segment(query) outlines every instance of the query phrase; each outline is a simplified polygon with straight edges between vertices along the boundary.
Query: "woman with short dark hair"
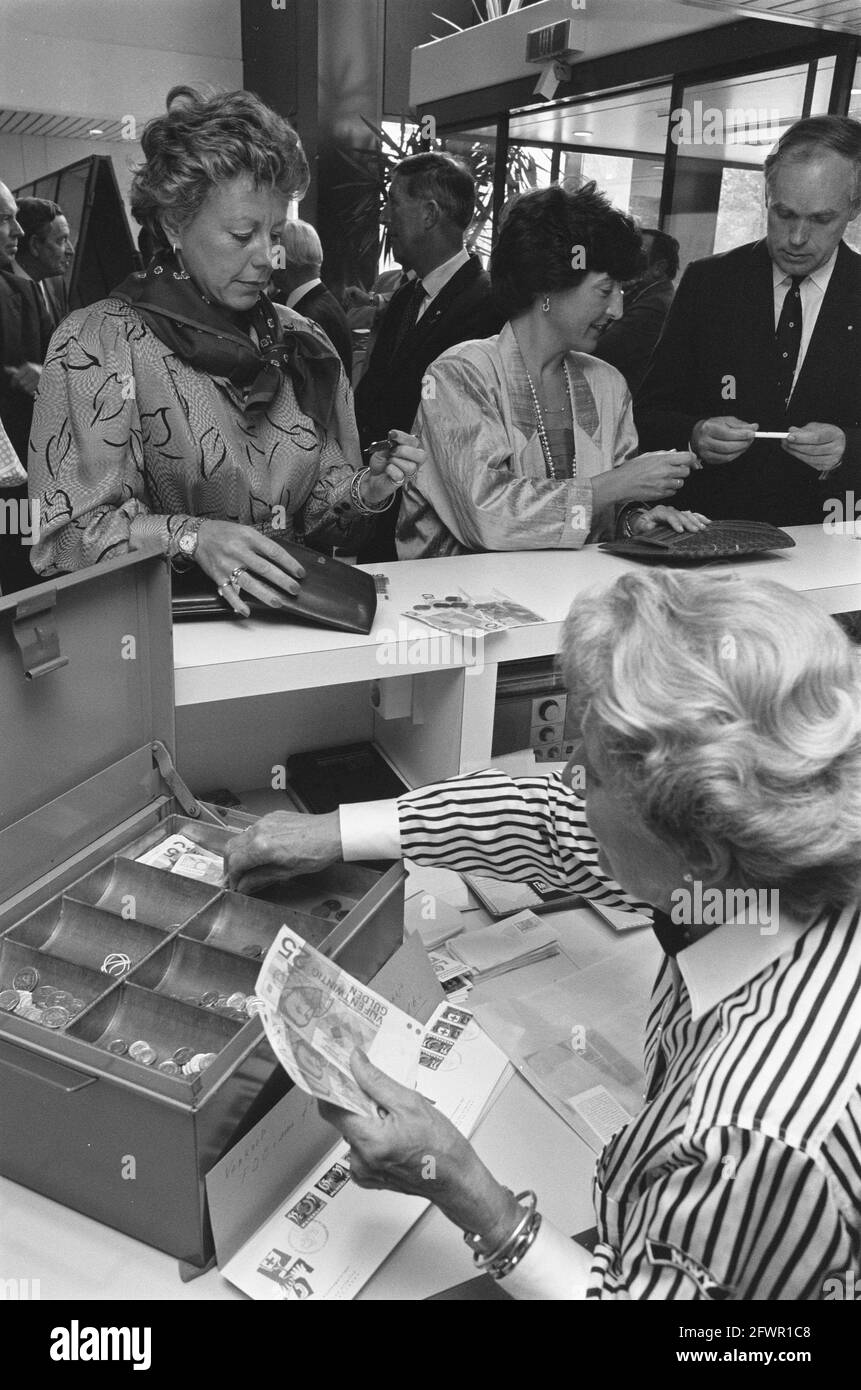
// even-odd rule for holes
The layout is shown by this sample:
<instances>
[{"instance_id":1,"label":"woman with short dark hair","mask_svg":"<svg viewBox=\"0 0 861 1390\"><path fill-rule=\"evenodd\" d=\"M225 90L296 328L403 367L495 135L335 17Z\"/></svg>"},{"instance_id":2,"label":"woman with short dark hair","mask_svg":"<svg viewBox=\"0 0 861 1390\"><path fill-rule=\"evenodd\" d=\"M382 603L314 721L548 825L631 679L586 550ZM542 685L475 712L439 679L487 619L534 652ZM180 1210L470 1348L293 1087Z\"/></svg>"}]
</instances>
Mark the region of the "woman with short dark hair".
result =
<instances>
[{"instance_id":1,"label":"woman with short dark hair","mask_svg":"<svg viewBox=\"0 0 861 1390\"><path fill-rule=\"evenodd\" d=\"M297 591L303 567L263 532L268 528L322 549L361 542L372 514L385 508L420 456L409 436L399 433L390 457L381 452L362 470L351 393L336 353L320 329L293 311L272 305L265 292L289 202L307 189L309 166L293 127L250 93L238 91L205 99L188 87L169 93L167 114L150 121L141 137L145 161L132 182L132 211L162 247L143 272L131 276L107 299L71 315L54 336L44 370L31 439L31 491L40 501L41 535L32 564L40 573L77 569L154 542L170 556L192 558L218 585L235 612L247 616L242 590L276 608Z\"/></svg>"},{"instance_id":2,"label":"woman with short dark hair","mask_svg":"<svg viewBox=\"0 0 861 1390\"><path fill-rule=\"evenodd\" d=\"M696 462L692 454L672 451L638 456L629 393L622 375L590 355L604 326L622 313L621 283L639 273L643 260L640 235L632 219L619 211L591 183L573 192L559 185L518 195L508 204L490 267L494 292L509 321L498 336L457 345L437 359L427 373L415 427L427 456L420 476L404 494L397 535L400 559L483 551L571 547L615 535L618 524L629 536L665 523L677 530L702 528L706 518L659 504L671 500Z\"/></svg>"}]
</instances>

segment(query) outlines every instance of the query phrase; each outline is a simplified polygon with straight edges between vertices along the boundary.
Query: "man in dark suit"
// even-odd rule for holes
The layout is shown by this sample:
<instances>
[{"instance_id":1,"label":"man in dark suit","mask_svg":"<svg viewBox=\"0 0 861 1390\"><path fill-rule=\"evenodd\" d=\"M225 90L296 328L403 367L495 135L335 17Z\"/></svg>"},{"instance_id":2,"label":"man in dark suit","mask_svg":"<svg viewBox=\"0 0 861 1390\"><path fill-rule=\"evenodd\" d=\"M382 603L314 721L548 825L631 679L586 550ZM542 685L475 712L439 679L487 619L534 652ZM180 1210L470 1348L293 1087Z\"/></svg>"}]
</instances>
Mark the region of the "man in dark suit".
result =
<instances>
[{"instance_id":1,"label":"man in dark suit","mask_svg":"<svg viewBox=\"0 0 861 1390\"><path fill-rule=\"evenodd\" d=\"M634 406L641 450L690 446L704 466L690 475L673 503L717 518L762 520L777 525L821 524L829 498L861 487L861 258L842 242L844 230L861 208L861 123L841 116L819 116L798 121L783 136L765 162L767 238L690 265L682 278L659 346Z\"/></svg>"},{"instance_id":2,"label":"man in dark suit","mask_svg":"<svg viewBox=\"0 0 861 1390\"><path fill-rule=\"evenodd\" d=\"M15 273L14 260L24 233L17 219L17 204L7 185L0 183L0 417L17 456L26 465L34 402L51 330L46 310L35 284L28 277ZM8 519L13 516L22 517L21 507L26 505L27 487L0 488L0 591L5 595L38 582L29 560L29 548L23 541L31 539L20 524L15 532L9 528Z\"/></svg>"},{"instance_id":3,"label":"man in dark suit","mask_svg":"<svg viewBox=\"0 0 861 1390\"><path fill-rule=\"evenodd\" d=\"M58 204L41 198L22 198L18 205L18 220L24 234L15 259L15 268L34 282L51 324L52 332L70 311L68 290L64 276L70 267L74 256L74 248L68 222Z\"/></svg>"},{"instance_id":4,"label":"man in dark suit","mask_svg":"<svg viewBox=\"0 0 861 1390\"><path fill-rule=\"evenodd\" d=\"M676 239L657 229L642 229L643 248L647 256L647 266L643 275L624 287L624 308L622 317L610 323L601 336L592 354L617 368L625 377L632 395L636 393L646 373L662 331L674 297L674 281L679 269L679 244Z\"/></svg>"},{"instance_id":5,"label":"man in dark suit","mask_svg":"<svg viewBox=\"0 0 861 1390\"><path fill-rule=\"evenodd\" d=\"M323 252L319 237L313 226L301 220L286 219L272 277L278 292L273 296L276 300L317 323L326 333L342 360L349 381L352 374L352 341L350 327L344 310L324 284L320 275L323 259Z\"/></svg>"},{"instance_id":6,"label":"man in dark suit","mask_svg":"<svg viewBox=\"0 0 861 1390\"><path fill-rule=\"evenodd\" d=\"M386 214L392 253L406 271L414 271L416 278L399 288L386 310L367 368L356 390L356 413L362 447L384 438L391 428L410 431L421 400L423 380L428 367L441 353L461 342L499 333L505 319L491 299L490 281L477 256L464 249L464 236L475 212L475 184L470 170L458 159L441 151L410 156L397 165L390 184ZM365 562L395 559L394 534L398 508L397 503L378 520L375 537L359 556Z\"/></svg>"}]
</instances>

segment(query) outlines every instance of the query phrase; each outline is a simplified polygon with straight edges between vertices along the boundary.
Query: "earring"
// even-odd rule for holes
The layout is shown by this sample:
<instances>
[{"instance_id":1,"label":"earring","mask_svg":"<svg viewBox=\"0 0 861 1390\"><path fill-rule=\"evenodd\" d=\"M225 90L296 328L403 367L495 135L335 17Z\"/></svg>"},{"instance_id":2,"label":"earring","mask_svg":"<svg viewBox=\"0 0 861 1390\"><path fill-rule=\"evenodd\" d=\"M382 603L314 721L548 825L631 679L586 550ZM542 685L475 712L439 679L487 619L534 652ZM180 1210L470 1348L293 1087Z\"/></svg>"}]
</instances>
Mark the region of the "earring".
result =
<instances>
[{"instance_id":1,"label":"earring","mask_svg":"<svg viewBox=\"0 0 861 1390\"><path fill-rule=\"evenodd\" d=\"M549 312L550 308L550 299L549 295L545 295L542 302L542 311L545 313Z\"/></svg>"}]
</instances>

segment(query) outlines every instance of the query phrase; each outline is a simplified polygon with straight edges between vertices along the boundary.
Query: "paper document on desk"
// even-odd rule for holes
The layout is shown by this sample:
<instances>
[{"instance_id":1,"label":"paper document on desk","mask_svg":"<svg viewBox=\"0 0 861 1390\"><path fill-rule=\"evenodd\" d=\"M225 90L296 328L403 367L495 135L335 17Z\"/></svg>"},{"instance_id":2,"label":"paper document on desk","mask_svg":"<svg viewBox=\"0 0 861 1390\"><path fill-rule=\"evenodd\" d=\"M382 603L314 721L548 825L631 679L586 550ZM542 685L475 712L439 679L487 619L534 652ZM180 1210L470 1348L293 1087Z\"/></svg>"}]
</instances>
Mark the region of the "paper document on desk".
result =
<instances>
[{"instance_id":1,"label":"paper document on desk","mask_svg":"<svg viewBox=\"0 0 861 1390\"><path fill-rule=\"evenodd\" d=\"M644 1082L642 1059L643 1032L655 968L656 944L651 936L626 938L624 955L613 956L570 974L545 987L476 1006L476 1018L503 1049L520 1073L595 1152L641 1107Z\"/></svg>"},{"instance_id":2,"label":"paper document on desk","mask_svg":"<svg viewBox=\"0 0 861 1390\"><path fill-rule=\"evenodd\" d=\"M224 1276L252 1298L261 1301L351 1301L424 1212L429 1203L423 1198L385 1191L361 1189L351 1180L348 1143L339 1140L222 1269ZM415 1086L468 1137L511 1074L505 1056L478 1026L471 1012L443 1002L420 1031L422 1061Z\"/></svg>"},{"instance_id":3,"label":"paper document on desk","mask_svg":"<svg viewBox=\"0 0 861 1390\"><path fill-rule=\"evenodd\" d=\"M507 971L530 964L558 953L559 945L555 931L533 913L527 910L492 925L468 931L446 943L446 949L455 959L460 960L465 968L482 980L488 980Z\"/></svg>"},{"instance_id":4,"label":"paper document on desk","mask_svg":"<svg viewBox=\"0 0 861 1390\"><path fill-rule=\"evenodd\" d=\"M255 994L263 1003L260 1015L273 1050L293 1080L305 1091L360 1115L374 1116L377 1107L360 1091L352 1076L350 1057L356 1047L362 1048L374 1064L405 1086L415 1085L423 1026L369 987L360 983L320 953L289 927L283 926L270 947L257 980Z\"/></svg>"}]
</instances>

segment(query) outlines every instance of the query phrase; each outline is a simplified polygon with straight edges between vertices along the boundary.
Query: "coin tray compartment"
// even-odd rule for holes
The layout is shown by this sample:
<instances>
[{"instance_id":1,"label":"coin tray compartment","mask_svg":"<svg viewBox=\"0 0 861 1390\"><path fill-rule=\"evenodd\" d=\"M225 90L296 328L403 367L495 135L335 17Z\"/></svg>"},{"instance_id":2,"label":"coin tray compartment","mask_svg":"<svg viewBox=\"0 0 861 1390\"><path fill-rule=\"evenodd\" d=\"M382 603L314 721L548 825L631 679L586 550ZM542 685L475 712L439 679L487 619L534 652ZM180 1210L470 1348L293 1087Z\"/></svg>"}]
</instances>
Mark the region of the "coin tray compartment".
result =
<instances>
[{"instance_id":1,"label":"coin tray compartment","mask_svg":"<svg viewBox=\"0 0 861 1390\"><path fill-rule=\"evenodd\" d=\"M165 934L155 928L105 912L63 895L61 900L53 899L6 933L6 938L35 948L42 952L100 973L104 961L109 954L122 953L129 956L132 965L137 964L164 942Z\"/></svg>"},{"instance_id":2,"label":"coin tray compartment","mask_svg":"<svg viewBox=\"0 0 861 1390\"><path fill-rule=\"evenodd\" d=\"M106 1051L106 1044L118 1036L130 1044L138 1040L146 1040L159 1056L151 1068L143 1063L134 1063L143 1072L157 1071L158 1062L166 1060L180 1047L189 1046L197 1053L220 1052L235 1036L241 1025L211 1009L187 1005L161 994L125 982L92 1006L88 1011L67 1025L67 1033ZM123 1060L133 1062L126 1054Z\"/></svg>"},{"instance_id":3,"label":"coin tray compartment","mask_svg":"<svg viewBox=\"0 0 861 1390\"><path fill-rule=\"evenodd\" d=\"M190 1007L208 1007L191 1003L184 997L190 995L198 996L213 989L220 996L241 992L246 995L254 995L260 963L180 935L149 957L147 961L136 969L131 979L134 984L183 1001Z\"/></svg>"},{"instance_id":4,"label":"coin tray compartment","mask_svg":"<svg viewBox=\"0 0 861 1390\"><path fill-rule=\"evenodd\" d=\"M17 971L25 967L34 967L39 973L39 985L66 991L76 997L84 1000L84 1008L109 991L116 983L108 977L53 956L46 955L28 946L14 941L8 933L0 941L0 989L13 988L12 979ZM76 1017L80 1019L84 1013L82 1009ZM36 1027L35 1021L19 1019L20 1022L33 1022ZM17 1014L10 1014L9 1018L16 1018ZM45 1030L53 1032L62 1030Z\"/></svg>"},{"instance_id":5,"label":"coin tray compartment","mask_svg":"<svg viewBox=\"0 0 861 1390\"><path fill-rule=\"evenodd\" d=\"M335 864L314 875L299 876L286 882L273 885L257 895L260 899L288 907L328 923L329 930L336 927L343 918L336 915L337 912L348 912L379 881L380 873L356 864ZM339 908L327 906L338 901Z\"/></svg>"},{"instance_id":6,"label":"coin tray compartment","mask_svg":"<svg viewBox=\"0 0 861 1390\"><path fill-rule=\"evenodd\" d=\"M199 846L223 857L228 843L239 832L235 829L222 828L203 820L196 820L178 815L170 815L152 829L121 851L122 858L134 860L172 835L182 834ZM165 870L156 870L163 873L170 872Z\"/></svg>"},{"instance_id":7,"label":"coin tray compartment","mask_svg":"<svg viewBox=\"0 0 861 1390\"><path fill-rule=\"evenodd\" d=\"M266 904L244 895L226 891L187 923L182 930L183 935L240 955L244 949L254 945L262 949L262 956L248 958L256 962L258 971L263 958L281 927L287 924L314 946L321 945L331 930L331 924L303 913Z\"/></svg>"},{"instance_id":8,"label":"coin tray compartment","mask_svg":"<svg viewBox=\"0 0 861 1390\"><path fill-rule=\"evenodd\" d=\"M167 871L135 863L121 857L115 857L71 886L67 895L101 910L113 913L165 931L175 929L199 911L219 893L219 889Z\"/></svg>"}]
</instances>

